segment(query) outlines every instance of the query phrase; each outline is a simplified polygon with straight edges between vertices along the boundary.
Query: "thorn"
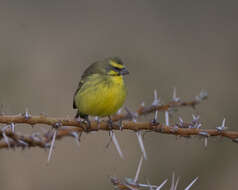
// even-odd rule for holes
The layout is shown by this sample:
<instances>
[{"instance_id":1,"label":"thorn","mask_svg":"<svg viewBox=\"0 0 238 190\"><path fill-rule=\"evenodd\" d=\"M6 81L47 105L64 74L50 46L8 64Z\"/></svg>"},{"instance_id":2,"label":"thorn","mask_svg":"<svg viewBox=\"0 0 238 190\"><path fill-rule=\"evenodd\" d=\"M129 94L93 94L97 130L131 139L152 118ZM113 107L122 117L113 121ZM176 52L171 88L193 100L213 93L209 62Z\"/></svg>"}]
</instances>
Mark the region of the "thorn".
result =
<instances>
[{"instance_id":1,"label":"thorn","mask_svg":"<svg viewBox=\"0 0 238 190\"><path fill-rule=\"evenodd\" d=\"M76 117L78 118L75 118L77 122L81 123L82 121L83 123L83 119L79 118L81 117Z\"/></svg>"},{"instance_id":2,"label":"thorn","mask_svg":"<svg viewBox=\"0 0 238 190\"><path fill-rule=\"evenodd\" d=\"M30 145L28 143L24 141L19 139L20 140L16 140L25 147L28 147Z\"/></svg>"},{"instance_id":3,"label":"thorn","mask_svg":"<svg viewBox=\"0 0 238 190\"><path fill-rule=\"evenodd\" d=\"M156 189L157 190L159 190L167 183L168 179L164 180Z\"/></svg>"},{"instance_id":4,"label":"thorn","mask_svg":"<svg viewBox=\"0 0 238 190\"><path fill-rule=\"evenodd\" d=\"M145 102L142 102L141 105L141 107L145 107Z\"/></svg>"},{"instance_id":5,"label":"thorn","mask_svg":"<svg viewBox=\"0 0 238 190\"><path fill-rule=\"evenodd\" d=\"M133 186L137 186L139 184L135 182L134 179L128 178L126 176L125 181L126 183Z\"/></svg>"},{"instance_id":6,"label":"thorn","mask_svg":"<svg viewBox=\"0 0 238 190\"><path fill-rule=\"evenodd\" d=\"M48 157L48 163L49 163L52 155L53 149L55 142L57 131L58 130L54 130L54 131L51 143L49 152Z\"/></svg>"},{"instance_id":7,"label":"thorn","mask_svg":"<svg viewBox=\"0 0 238 190\"><path fill-rule=\"evenodd\" d=\"M73 135L77 145L78 145L79 148L80 146L80 137L82 133L80 135L76 132L72 132L71 134Z\"/></svg>"},{"instance_id":8,"label":"thorn","mask_svg":"<svg viewBox=\"0 0 238 190\"><path fill-rule=\"evenodd\" d=\"M208 96L208 92L204 90L201 90L200 95L201 99L203 100L207 98Z\"/></svg>"},{"instance_id":9,"label":"thorn","mask_svg":"<svg viewBox=\"0 0 238 190\"><path fill-rule=\"evenodd\" d=\"M124 159L124 156L122 152L119 144L116 137L114 132L112 131L109 132L112 139L112 141L114 144L117 150L117 152L118 152L121 159Z\"/></svg>"},{"instance_id":10,"label":"thorn","mask_svg":"<svg viewBox=\"0 0 238 190\"><path fill-rule=\"evenodd\" d=\"M199 102L206 99L208 97L208 93L204 90L201 90L199 95L197 96L195 96L195 100Z\"/></svg>"},{"instance_id":11,"label":"thorn","mask_svg":"<svg viewBox=\"0 0 238 190\"><path fill-rule=\"evenodd\" d=\"M121 114L122 108L120 108L117 112L117 114Z\"/></svg>"},{"instance_id":12,"label":"thorn","mask_svg":"<svg viewBox=\"0 0 238 190\"><path fill-rule=\"evenodd\" d=\"M207 137L211 136L209 134L209 133L202 131L201 132L200 130L199 135Z\"/></svg>"},{"instance_id":13,"label":"thorn","mask_svg":"<svg viewBox=\"0 0 238 190\"><path fill-rule=\"evenodd\" d=\"M15 124L13 123L11 123L10 126L12 133L16 132L15 131Z\"/></svg>"},{"instance_id":14,"label":"thorn","mask_svg":"<svg viewBox=\"0 0 238 190\"><path fill-rule=\"evenodd\" d=\"M176 180L175 187L174 185L174 190L177 190L178 184L180 179L179 176Z\"/></svg>"},{"instance_id":15,"label":"thorn","mask_svg":"<svg viewBox=\"0 0 238 190\"><path fill-rule=\"evenodd\" d=\"M193 122L198 122L200 118L200 116L198 114L197 116L193 114L192 113Z\"/></svg>"},{"instance_id":16,"label":"thorn","mask_svg":"<svg viewBox=\"0 0 238 190\"><path fill-rule=\"evenodd\" d=\"M3 132L8 128L10 127L7 125L5 126L0 130Z\"/></svg>"},{"instance_id":17,"label":"thorn","mask_svg":"<svg viewBox=\"0 0 238 190\"><path fill-rule=\"evenodd\" d=\"M200 129L202 125L203 124L199 123L196 128L199 129Z\"/></svg>"},{"instance_id":18,"label":"thorn","mask_svg":"<svg viewBox=\"0 0 238 190\"><path fill-rule=\"evenodd\" d=\"M5 131L2 131L2 135L6 144L8 145L8 148L10 148L10 143L8 138L6 134L5 135Z\"/></svg>"},{"instance_id":19,"label":"thorn","mask_svg":"<svg viewBox=\"0 0 238 190\"><path fill-rule=\"evenodd\" d=\"M179 99L181 98L177 97L176 92L176 87L173 88L173 93L172 100L175 102L179 102L181 100Z\"/></svg>"},{"instance_id":20,"label":"thorn","mask_svg":"<svg viewBox=\"0 0 238 190\"><path fill-rule=\"evenodd\" d=\"M205 148L207 148L208 142L208 137L205 137L204 140L204 144Z\"/></svg>"},{"instance_id":21,"label":"thorn","mask_svg":"<svg viewBox=\"0 0 238 190\"><path fill-rule=\"evenodd\" d=\"M173 172L172 175L172 180L170 190L176 190L179 182L179 176L176 180L176 183L175 180L175 172Z\"/></svg>"},{"instance_id":22,"label":"thorn","mask_svg":"<svg viewBox=\"0 0 238 190\"><path fill-rule=\"evenodd\" d=\"M169 112L167 111L165 111L165 118L166 126L169 126Z\"/></svg>"},{"instance_id":23,"label":"thorn","mask_svg":"<svg viewBox=\"0 0 238 190\"><path fill-rule=\"evenodd\" d=\"M174 190L175 180L175 172L173 172L172 175L171 185L170 190Z\"/></svg>"},{"instance_id":24,"label":"thorn","mask_svg":"<svg viewBox=\"0 0 238 190\"><path fill-rule=\"evenodd\" d=\"M197 129L201 128L202 125L199 121L200 117L198 114L197 116L192 114L192 117L193 119L190 126L188 127L191 128L197 128Z\"/></svg>"},{"instance_id":25,"label":"thorn","mask_svg":"<svg viewBox=\"0 0 238 190\"><path fill-rule=\"evenodd\" d=\"M31 113L30 115L29 111L27 107L25 110L25 113L23 115L27 121L31 116Z\"/></svg>"},{"instance_id":26,"label":"thorn","mask_svg":"<svg viewBox=\"0 0 238 190\"><path fill-rule=\"evenodd\" d=\"M113 185L116 186L120 183L120 180L118 178L111 176L110 175L110 180Z\"/></svg>"},{"instance_id":27,"label":"thorn","mask_svg":"<svg viewBox=\"0 0 238 190\"><path fill-rule=\"evenodd\" d=\"M153 118L152 123L154 125L158 124L158 110L155 110L154 120Z\"/></svg>"},{"instance_id":28,"label":"thorn","mask_svg":"<svg viewBox=\"0 0 238 190\"><path fill-rule=\"evenodd\" d=\"M222 127L225 128L225 123L226 119L224 118L222 122Z\"/></svg>"},{"instance_id":29,"label":"thorn","mask_svg":"<svg viewBox=\"0 0 238 190\"><path fill-rule=\"evenodd\" d=\"M40 142L41 140L41 135L38 133L36 132L32 134L31 137L33 140Z\"/></svg>"},{"instance_id":30,"label":"thorn","mask_svg":"<svg viewBox=\"0 0 238 190\"><path fill-rule=\"evenodd\" d=\"M148 179L146 179L147 184L150 190L153 190L153 188Z\"/></svg>"},{"instance_id":31,"label":"thorn","mask_svg":"<svg viewBox=\"0 0 238 190\"><path fill-rule=\"evenodd\" d=\"M137 183L138 181L139 175L140 173L143 160L143 154L140 159L136 173L134 180L134 183Z\"/></svg>"},{"instance_id":32,"label":"thorn","mask_svg":"<svg viewBox=\"0 0 238 190\"><path fill-rule=\"evenodd\" d=\"M185 189L185 190L189 190L192 185L197 181L199 177L196 177Z\"/></svg>"},{"instance_id":33,"label":"thorn","mask_svg":"<svg viewBox=\"0 0 238 190\"><path fill-rule=\"evenodd\" d=\"M219 126L216 127L217 131L221 132L225 130L227 127L225 125L226 119L224 118L222 122L222 124L223 125Z\"/></svg>"},{"instance_id":34,"label":"thorn","mask_svg":"<svg viewBox=\"0 0 238 190\"><path fill-rule=\"evenodd\" d=\"M141 131L137 131L136 133L140 147L143 154L145 160L147 160L147 156L144 145L142 136Z\"/></svg>"},{"instance_id":35,"label":"thorn","mask_svg":"<svg viewBox=\"0 0 238 190\"><path fill-rule=\"evenodd\" d=\"M160 99L158 97L157 92L158 91L154 90L154 99L152 103L152 106L158 106L160 102Z\"/></svg>"},{"instance_id":36,"label":"thorn","mask_svg":"<svg viewBox=\"0 0 238 190\"><path fill-rule=\"evenodd\" d=\"M232 139L233 142L238 143L238 138L234 138L236 139Z\"/></svg>"},{"instance_id":37,"label":"thorn","mask_svg":"<svg viewBox=\"0 0 238 190\"><path fill-rule=\"evenodd\" d=\"M139 190L127 184L122 184L131 190Z\"/></svg>"},{"instance_id":38,"label":"thorn","mask_svg":"<svg viewBox=\"0 0 238 190\"><path fill-rule=\"evenodd\" d=\"M158 187L155 185L151 185L148 180L147 178L146 182L147 180L147 184L142 184L138 183L134 185L138 185L136 186L146 188L154 189Z\"/></svg>"},{"instance_id":39,"label":"thorn","mask_svg":"<svg viewBox=\"0 0 238 190\"><path fill-rule=\"evenodd\" d=\"M125 108L126 113L127 111L128 118L129 118L134 122L136 122L136 118L138 117L138 114L130 111L126 106Z\"/></svg>"},{"instance_id":40,"label":"thorn","mask_svg":"<svg viewBox=\"0 0 238 190\"><path fill-rule=\"evenodd\" d=\"M179 127L176 125L175 124L172 128L172 132L177 132Z\"/></svg>"},{"instance_id":41,"label":"thorn","mask_svg":"<svg viewBox=\"0 0 238 190\"><path fill-rule=\"evenodd\" d=\"M178 127L183 127L184 123L183 119L180 117L178 119Z\"/></svg>"},{"instance_id":42,"label":"thorn","mask_svg":"<svg viewBox=\"0 0 238 190\"><path fill-rule=\"evenodd\" d=\"M6 129L10 127L7 125L5 126L1 129L3 138L4 138L4 140L8 146L8 148L10 148L10 144L9 139L6 134L5 131L8 130Z\"/></svg>"}]
</instances>

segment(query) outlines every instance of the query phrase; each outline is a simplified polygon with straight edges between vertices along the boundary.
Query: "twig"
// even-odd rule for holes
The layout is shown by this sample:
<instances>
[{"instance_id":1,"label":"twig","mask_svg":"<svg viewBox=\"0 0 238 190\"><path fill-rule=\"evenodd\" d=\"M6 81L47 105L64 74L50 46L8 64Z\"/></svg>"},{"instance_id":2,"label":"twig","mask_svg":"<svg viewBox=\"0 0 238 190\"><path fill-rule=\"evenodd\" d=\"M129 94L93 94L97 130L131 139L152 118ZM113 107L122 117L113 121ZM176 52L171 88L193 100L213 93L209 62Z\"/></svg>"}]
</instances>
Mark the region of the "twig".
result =
<instances>
[{"instance_id":1,"label":"twig","mask_svg":"<svg viewBox=\"0 0 238 190\"><path fill-rule=\"evenodd\" d=\"M200 95L195 96L194 100L188 101L181 101L180 98L176 97L176 89L173 93L173 97L172 101L167 104L160 104L160 100L157 96L157 92L155 89L154 94L154 100L151 105L152 106L145 106L145 105L144 101L137 110L136 113L137 116L140 116L148 114L153 112L157 110L160 111L169 111L169 109L172 109L182 107L190 107L194 108L204 100L208 99L207 98L207 92L202 90L199 94ZM121 120L128 119L128 114L118 114L112 117L112 121L116 121Z\"/></svg>"}]
</instances>

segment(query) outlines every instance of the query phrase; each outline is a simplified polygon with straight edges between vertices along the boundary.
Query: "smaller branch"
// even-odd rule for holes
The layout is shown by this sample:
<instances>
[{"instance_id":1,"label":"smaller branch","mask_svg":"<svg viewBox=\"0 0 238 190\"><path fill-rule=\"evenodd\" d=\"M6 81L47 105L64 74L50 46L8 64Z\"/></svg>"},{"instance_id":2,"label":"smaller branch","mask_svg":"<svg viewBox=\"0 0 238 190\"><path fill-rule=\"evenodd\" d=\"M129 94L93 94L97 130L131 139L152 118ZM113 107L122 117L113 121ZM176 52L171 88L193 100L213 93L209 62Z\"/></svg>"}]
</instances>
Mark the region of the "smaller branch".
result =
<instances>
[{"instance_id":1,"label":"smaller branch","mask_svg":"<svg viewBox=\"0 0 238 190\"><path fill-rule=\"evenodd\" d=\"M3 132L1 130L0 135L0 139L3 139L3 134L7 134L6 135L9 139L7 140L10 140L9 144L10 148L18 147L27 148L35 147L44 148L50 148L50 143L52 139L53 135L53 133L49 132L43 133L45 134L34 133L31 135L22 135L18 133L13 132L9 129ZM75 133L77 133L79 138L81 134L81 131L77 130L80 128L71 128L73 129L67 128L69 129L58 129L57 132L56 136L56 140L59 140L64 137L75 137ZM8 148L8 144L4 140L0 142L0 149L3 148Z\"/></svg>"},{"instance_id":2,"label":"smaller branch","mask_svg":"<svg viewBox=\"0 0 238 190\"><path fill-rule=\"evenodd\" d=\"M148 131L155 132L163 134L168 134L178 136L187 137L198 136L203 137L206 139L213 136L213 137L218 136L228 138L234 142L238 142L238 131L225 131L227 130L220 131L216 129L210 129L190 128L174 126L165 126L165 125L147 122L134 122L128 121L123 123L123 128L121 128L117 125L113 123L113 130L129 130L137 132L138 131ZM8 143L10 147L32 147L49 148L52 137L53 134L48 132L44 134L38 135L33 134L29 136L25 135L21 135L17 133L12 132L12 130L8 129L4 131L0 131L0 139L3 139L0 143L0 148L8 148ZM57 129L56 141L64 137L75 137L75 132L79 134L79 137L82 132L86 132L86 129L78 127L64 127ZM96 122L91 124L90 131L97 131L101 130L106 131L110 131L110 127L107 121L101 121L99 129ZM9 142L4 141L3 134L7 135ZM69 122L74 122L72 121L66 121ZM26 144L20 143L25 142ZM187 125L187 123L184 124Z\"/></svg>"},{"instance_id":3,"label":"smaller branch","mask_svg":"<svg viewBox=\"0 0 238 190\"><path fill-rule=\"evenodd\" d=\"M121 180L115 177L110 177L110 180L113 185L115 189L120 190L137 190L141 189L156 190L161 190L166 183L167 183L168 179L164 180L160 185L151 185L148 179L146 180L147 182L147 184L141 183L138 181L139 174L141 169L143 158L143 156L142 156L138 165L135 178L133 179L126 177L125 176L124 180ZM178 176L176 179L175 174L173 171L172 176L171 184L170 189L171 190L177 190L180 178ZM196 177L185 189L185 190L189 190L194 184L198 179L198 177Z\"/></svg>"},{"instance_id":4,"label":"smaller branch","mask_svg":"<svg viewBox=\"0 0 238 190\"><path fill-rule=\"evenodd\" d=\"M183 101L176 101L178 102L173 101L168 103L169 104L159 105L152 105L147 107L142 104L136 112L135 114L138 116L146 115L151 113L157 110L158 111L169 111L167 110L181 107L190 107L195 108L200 102L201 104L201 100L197 100L195 99L196 100L188 101L189 102ZM112 117L112 121L116 121L129 119L131 118L127 115L129 114L117 114ZM201 99L204 100L207 98L203 98L205 99Z\"/></svg>"},{"instance_id":5,"label":"smaller branch","mask_svg":"<svg viewBox=\"0 0 238 190\"><path fill-rule=\"evenodd\" d=\"M35 138L32 137L34 136L21 135L17 133L15 133L9 130L6 130L5 133L7 137L11 139L9 142L9 146L10 148L19 147L25 148L26 147L35 147L46 148L47 146L48 140L45 138L40 137L39 139ZM8 143L4 141L1 141L0 144L0 148L8 148ZM1 132L0 137L3 138L3 132ZM20 142L25 142L25 144L24 144Z\"/></svg>"}]
</instances>

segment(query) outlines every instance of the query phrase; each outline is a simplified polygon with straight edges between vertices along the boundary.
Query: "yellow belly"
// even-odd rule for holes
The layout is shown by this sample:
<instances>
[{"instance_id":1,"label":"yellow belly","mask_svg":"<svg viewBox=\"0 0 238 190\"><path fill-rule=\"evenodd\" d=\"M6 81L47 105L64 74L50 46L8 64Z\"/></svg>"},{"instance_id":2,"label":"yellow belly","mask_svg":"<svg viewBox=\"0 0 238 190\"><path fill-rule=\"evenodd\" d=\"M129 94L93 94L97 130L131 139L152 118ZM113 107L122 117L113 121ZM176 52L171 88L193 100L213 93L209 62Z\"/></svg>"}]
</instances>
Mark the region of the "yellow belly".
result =
<instances>
[{"instance_id":1,"label":"yellow belly","mask_svg":"<svg viewBox=\"0 0 238 190\"><path fill-rule=\"evenodd\" d=\"M81 88L75 97L75 99L76 105L79 110L80 113L88 115L97 116L107 116L115 113L123 104L125 100L126 96L126 90L122 76L107 77L107 78L95 75L96 76L93 76L89 79L85 83Z\"/></svg>"}]
</instances>

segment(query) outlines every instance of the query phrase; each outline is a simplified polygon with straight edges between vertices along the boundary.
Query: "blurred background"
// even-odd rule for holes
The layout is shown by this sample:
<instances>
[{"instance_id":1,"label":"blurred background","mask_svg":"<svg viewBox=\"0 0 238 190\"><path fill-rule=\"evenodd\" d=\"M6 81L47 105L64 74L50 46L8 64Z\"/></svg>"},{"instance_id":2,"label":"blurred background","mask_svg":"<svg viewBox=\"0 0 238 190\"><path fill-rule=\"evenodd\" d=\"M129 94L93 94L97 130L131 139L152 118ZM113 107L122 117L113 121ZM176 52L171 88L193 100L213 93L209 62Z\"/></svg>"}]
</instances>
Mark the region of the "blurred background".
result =
<instances>
[{"instance_id":1,"label":"blurred background","mask_svg":"<svg viewBox=\"0 0 238 190\"><path fill-rule=\"evenodd\" d=\"M153 100L153 90L157 89L160 99L165 103L171 100L173 87L177 87L177 95L183 100L192 100L203 88L208 92L209 98L194 110L187 108L181 110L174 116L174 123L180 115L185 121L191 121L192 113L200 115L204 128L214 128L220 124L225 116L229 130L237 130L238 119L237 115L238 97L237 81L238 77L238 58L237 54L238 44L238 4L236 0L224 1L211 0L201 1L180 0L116 1L103 0L99 1L90 0L86 1L60 1L0 0L0 102L3 106L3 111L10 114L23 113L27 107L33 115L43 114L60 117L66 116L73 117L76 111L72 109L72 97L82 73L87 66L91 63L109 56L119 56L126 64L130 72L126 79L128 90L128 97L125 105L135 111L142 101L149 106ZM100 132L83 136L80 148L76 146L74 139L66 138L57 142L50 165L46 165L48 152L38 148L22 150L0 150L0 159L1 189L7 190L11 189L26 190L55 189L59 190L70 189L113 189L108 177L112 175L120 178L127 177L134 177L141 153L138 144L135 133L131 132L116 133L126 159L121 161L113 144L109 149L105 147L109 140L108 132ZM204 148L204 142L197 138L187 139L159 134L151 133L146 135L144 142L149 158L143 165L140 181L145 182L147 178L153 184L160 184L164 179L171 178L173 170L180 178L179 189L183 189L198 175L200 180L193 186L193 190L204 189L236 189L238 185L238 167L237 163L238 145L226 139L217 138L209 139L207 149ZM23 127L16 130L27 133L38 129ZM144 120L150 120L154 115L149 115ZM170 189L168 184L164 189ZM161 113L160 117L165 118Z\"/></svg>"}]
</instances>

